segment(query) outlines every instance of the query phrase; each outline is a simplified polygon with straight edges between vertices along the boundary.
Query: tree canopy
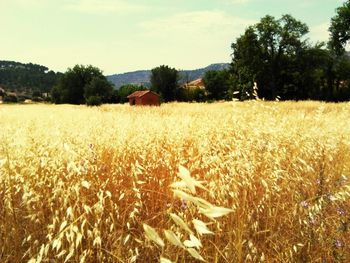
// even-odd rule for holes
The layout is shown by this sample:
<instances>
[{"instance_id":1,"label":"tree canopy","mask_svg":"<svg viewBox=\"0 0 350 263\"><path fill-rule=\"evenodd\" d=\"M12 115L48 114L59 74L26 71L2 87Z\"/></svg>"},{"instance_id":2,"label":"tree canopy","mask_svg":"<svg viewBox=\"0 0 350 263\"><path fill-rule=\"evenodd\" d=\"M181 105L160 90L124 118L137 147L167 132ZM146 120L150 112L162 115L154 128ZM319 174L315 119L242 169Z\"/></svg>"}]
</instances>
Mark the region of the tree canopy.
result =
<instances>
[{"instance_id":1,"label":"tree canopy","mask_svg":"<svg viewBox=\"0 0 350 263\"><path fill-rule=\"evenodd\" d=\"M349 42L350 38L350 1L346 1L341 7L337 8L337 13L331 20L331 24L329 29L331 37L330 38L329 45L332 50L338 55L340 55L344 54L346 44Z\"/></svg>"},{"instance_id":2,"label":"tree canopy","mask_svg":"<svg viewBox=\"0 0 350 263\"><path fill-rule=\"evenodd\" d=\"M302 100L309 99L331 101L341 101L350 100L350 52L346 52L350 39L350 1L345 1L342 6L338 7L329 27L330 37L328 43L311 43L307 37L309 30L306 24L287 14L283 15L278 19L268 14L257 23L248 27L231 45L232 51L232 61L228 70L221 64L211 65L203 75L203 69L193 71L183 71L182 75L174 68L164 65L152 69L150 76L151 89L160 94L162 99L166 102L177 100L182 101L197 101L231 99L238 96L240 100L250 99L258 97L268 100L280 99L285 100ZM43 100L43 93L51 92L52 101L56 103L89 104L97 104L107 102L126 102L128 95L137 90L144 90L143 86L129 84L122 86L119 90L113 89L112 84L107 81L100 69L90 66L77 65L63 74L51 71L46 67L29 63L25 64L9 61L0 61L0 87L6 88L2 96L6 99L8 91L14 91L12 95L17 96L20 102L27 98ZM202 76L205 87L190 87L185 84L189 81ZM127 81L132 82L130 76L140 72L143 80L149 76L149 71L136 72L123 74ZM215 70L211 70L213 65Z\"/></svg>"},{"instance_id":3,"label":"tree canopy","mask_svg":"<svg viewBox=\"0 0 350 263\"><path fill-rule=\"evenodd\" d=\"M113 87L107 80L103 75L101 70L96 67L90 66L77 65L73 68L66 71L59 80L58 85L54 87L51 93L52 99L54 103L84 104L91 97L96 97L100 99L95 98L94 101L100 100L102 103L109 102L112 95Z\"/></svg>"},{"instance_id":4,"label":"tree canopy","mask_svg":"<svg viewBox=\"0 0 350 263\"><path fill-rule=\"evenodd\" d=\"M158 67L153 69L152 69L150 78L152 90L153 90L161 95L162 99L167 102L167 101L171 101L176 99L176 97L179 87L178 83L179 77L179 73L175 68L171 68L168 66L162 65Z\"/></svg>"},{"instance_id":5,"label":"tree canopy","mask_svg":"<svg viewBox=\"0 0 350 263\"><path fill-rule=\"evenodd\" d=\"M295 63L296 57L299 54L306 48L306 41L302 38L308 31L307 25L297 20L290 15L284 15L278 20L271 16L266 16L261 19L259 23L249 27L242 36L237 39L232 45L233 52L232 73L236 76L237 84L242 92L247 93L252 93L253 82L257 82L259 89L259 96L269 99L274 99L278 96L282 95L284 89L290 89L290 85L295 85L288 80L285 75L291 72Z\"/></svg>"},{"instance_id":6,"label":"tree canopy","mask_svg":"<svg viewBox=\"0 0 350 263\"><path fill-rule=\"evenodd\" d=\"M230 76L228 71L224 70L218 71L212 70L205 73L203 78L204 84L208 93L208 98L210 99L214 99L218 100L222 99L226 99L227 97L228 90L230 89Z\"/></svg>"},{"instance_id":7,"label":"tree canopy","mask_svg":"<svg viewBox=\"0 0 350 263\"><path fill-rule=\"evenodd\" d=\"M60 75L60 74L50 70L47 67L35 64L30 63L26 64L21 63L12 61L0 61L0 86L6 88L6 90L21 92L25 92L31 94L35 90L41 93L48 93L56 83Z\"/></svg>"},{"instance_id":8,"label":"tree canopy","mask_svg":"<svg viewBox=\"0 0 350 263\"><path fill-rule=\"evenodd\" d=\"M142 90L146 90L147 88L141 85L128 84L120 87L117 93L118 95L118 101L122 103L126 102L128 101L127 96L128 96L133 93L133 92Z\"/></svg>"},{"instance_id":9,"label":"tree canopy","mask_svg":"<svg viewBox=\"0 0 350 263\"><path fill-rule=\"evenodd\" d=\"M306 24L297 20L290 15L283 15L279 20L271 16L266 16L261 19L260 22L247 28L244 34L239 37L231 46L233 50L231 68L233 90L238 90L240 99L249 99L253 97L253 89L254 83L257 83L259 97L269 100L273 100L277 98L298 100L301 99L310 99L331 100L336 101L350 99L349 95L349 82L345 72L350 61L346 56L334 58L331 51L325 48L324 43L318 43L314 46L308 42L306 36L308 32L308 28Z\"/></svg>"}]
</instances>

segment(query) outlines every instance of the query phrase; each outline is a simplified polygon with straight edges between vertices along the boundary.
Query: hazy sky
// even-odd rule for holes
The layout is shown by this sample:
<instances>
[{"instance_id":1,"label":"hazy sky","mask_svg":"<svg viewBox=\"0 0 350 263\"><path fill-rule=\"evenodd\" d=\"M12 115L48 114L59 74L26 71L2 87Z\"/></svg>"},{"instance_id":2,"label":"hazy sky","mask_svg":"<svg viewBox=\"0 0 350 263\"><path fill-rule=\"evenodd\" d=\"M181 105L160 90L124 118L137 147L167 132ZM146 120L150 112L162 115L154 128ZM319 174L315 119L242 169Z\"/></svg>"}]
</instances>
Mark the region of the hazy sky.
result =
<instances>
[{"instance_id":1,"label":"hazy sky","mask_svg":"<svg viewBox=\"0 0 350 263\"><path fill-rule=\"evenodd\" d=\"M239 35L243 34L246 26L257 22L268 13L278 18L283 14L288 13L308 24L310 31L309 37L314 42L327 40L330 19L335 15L335 10L346 0L172 0L7 0L0 0L0 60L12 60L26 63L30 62L44 65L55 71L63 71L77 64L91 64L103 70L105 74L119 73L141 69L149 69L164 64L180 69L196 69L213 63L230 62L231 44Z\"/></svg>"}]
</instances>

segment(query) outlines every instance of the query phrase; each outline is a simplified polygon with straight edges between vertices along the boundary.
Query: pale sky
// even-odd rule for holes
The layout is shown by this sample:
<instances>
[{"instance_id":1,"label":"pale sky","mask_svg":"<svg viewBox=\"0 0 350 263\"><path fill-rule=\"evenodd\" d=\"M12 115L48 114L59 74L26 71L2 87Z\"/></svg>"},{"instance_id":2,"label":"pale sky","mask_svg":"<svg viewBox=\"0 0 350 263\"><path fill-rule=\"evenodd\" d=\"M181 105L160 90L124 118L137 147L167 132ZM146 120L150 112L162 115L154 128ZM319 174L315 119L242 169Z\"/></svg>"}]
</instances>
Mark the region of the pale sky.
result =
<instances>
[{"instance_id":1,"label":"pale sky","mask_svg":"<svg viewBox=\"0 0 350 263\"><path fill-rule=\"evenodd\" d=\"M330 20L335 14L335 9L343 4L346 0L172 0L8 0L0 0L0 60L11 60L26 63L30 62L46 66L55 71L63 72L77 64L98 66L106 75L144 69L151 69L163 64L180 69L194 69L203 67L213 63L230 62L231 43L244 32L246 27L259 21L261 17L269 14L278 18L283 14L290 14L308 25L310 30L310 41L327 41Z\"/></svg>"}]
</instances>

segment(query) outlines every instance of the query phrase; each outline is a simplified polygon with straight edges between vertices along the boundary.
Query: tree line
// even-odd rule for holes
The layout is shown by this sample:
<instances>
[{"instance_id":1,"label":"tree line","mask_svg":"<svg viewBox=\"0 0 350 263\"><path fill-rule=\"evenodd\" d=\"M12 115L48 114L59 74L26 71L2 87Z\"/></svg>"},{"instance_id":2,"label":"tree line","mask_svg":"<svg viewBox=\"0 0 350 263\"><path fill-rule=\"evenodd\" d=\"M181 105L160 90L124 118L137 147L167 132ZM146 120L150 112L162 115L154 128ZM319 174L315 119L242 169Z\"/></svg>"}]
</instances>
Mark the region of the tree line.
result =
<instances>
[{"instance_id":1,"label":"tree line","mask_svg":"<svg viewBox=\"0 0 350 263\"><path fill-rule=\"evenodd\" d=\"M185 90L171 82L167 85L161 84L166 80L158 76L161 72L166 71L175 73L175 69L162 66L153 70L151 80L152 86L162 94L166 101L190 99L199 101L208 100L229 100L235 98L241 100L252 99L257 97L267 100L301 100L350 101L350 52L346 52L345 48L350 39L350 2L348 1L336 10L336 14L331 20L331 25L329 29L330 37L328 43L319 42L313 45L307 38L309 30L308 26L290 15L284 15L278 19L269 15L264 17L257 23L248 27L243 34L232 43L232 62L228 70L206 72L203 78L205 86L205 94L200 94L201 89L193 90ZM199 93L194 96L183 96L192 92ZM161 85L162 89L157 86Z\"/></svg>"},{"instance_id":2,"label":"tree line","mask_svg":"<svg viewBox=\"0 0 350 263\"><path fill-rule=\"evenodd\" d=\"M207 71L204 75L203 79L205 90L199 88L189 88L179 85L179 72L174 68L163 65L152 70L151 79L151 88L162 95L163 101L196 101L219 100L230 100L235 98L241 100L252 99L257 97L267 100L301 100L350 101L350 52L346 52L345 48L350 39L350 1L346 1L343 5L338 8L329 28L330 37L328 43L319 42L315 44L310 43L307 37L309 30L308 26L290 15L284 15L278 19L269 15L264 17L257 23L248 27L243 34L232 43L232 61L229 69L220 71ZM136 87L129 87L130 91Z\"/></svg>"},{"instance_id":3,"label":"tree line","mask_svg":"<svg viewBox=\"0 0 350 263\"><path fill-rule=\"evenodd\" d=\"M57 82L61 74L62 73L56 73L44 66L39 65L30 63L26 64L21 63L12 61L0 61L0 87L6 89L6 92L2 92L2 96L11 101L15 102L19 99L23 100L27 98L34 99L43 97L43 94L49 94L53 87ZM12 95L6 95L11 93L19 94L18 98Z\"/></svg>"},{"instance_id":4,"label":"tree line","mask_svg":"<svg viewBox=\"0 0 350 263\"><path fill-rule=\"evenodd\" d=\"M331 101L345 101L350 100L350 60L349 53L345 52L345 47L349 39L350 17L350 2L346 2L343 6L337 9L337 14L331 21L329 43L310 44L305 35L309 32L307 25L289 15L284 15L279 19L269 16L263 17L260 22L247 28L244 34L237 39L232 45L233 57L230 72L232 83L231 88L227 90L227 96L232 96L235 92L240 100L249 99L254 96L253 83L257 84L257 95L268 100L273 100L277 98L287 100L303 100L307 99Z\"/></svg>"},{"instance_id":5,"label":"tree line","mask_svg":"<svg viewBox=\"0 0 350 263\"><path fill-rule=\"evenodd\" d=\"M243 34L231 44L232 52L232 59L229 69L218 71L207 71L203 78L205 89L201 87L188 87L179 82L183 78L177 70L166 65L162 65L153 69L150 76L151 90L160 94L163 101L198 101L239 99L244 100L258 97L267 100L304 100L308 99L330 101L350 101L350 54L345 48L350 39L350 1L346 1L343 5L338 8L329 28L330 37L328 43L319 42L313 45L307 38L309 30L308 26L290 15L284 15L278 19L269 15L264 17L257 23L246 28ZM97 105L104 103L124 103L132 92L147 89L141 85L125 85L116 90L103 74L101 70L93 66L78 65L69 69L63 74L55 73L42 66L0 61L0 85L17 89L24 87L38 94L51 91L51 99L53 103L63 103Z\"/></svg>"}]
</instances>

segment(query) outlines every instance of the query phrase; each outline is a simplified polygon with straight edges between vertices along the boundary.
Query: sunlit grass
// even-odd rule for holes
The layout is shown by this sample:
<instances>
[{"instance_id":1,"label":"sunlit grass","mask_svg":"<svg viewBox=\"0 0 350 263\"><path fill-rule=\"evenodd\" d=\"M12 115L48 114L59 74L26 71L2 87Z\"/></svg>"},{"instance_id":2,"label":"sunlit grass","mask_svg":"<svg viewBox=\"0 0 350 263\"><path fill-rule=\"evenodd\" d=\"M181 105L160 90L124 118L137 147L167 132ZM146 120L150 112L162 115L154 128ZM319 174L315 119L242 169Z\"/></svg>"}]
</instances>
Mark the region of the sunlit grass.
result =
<instances>
[{"instance_id":1,"label":"sunlit grass","mask_svg":"<svg viewBox=\"0 0 350 263\"><path fill-rule=\"evenodd\" d=\"M160 262L194 262L201 259L211 262L319 262L350 261L350 181L350 103L330 104L315 102L228 102L209 104L166 104L159 107L130 107L126 105L106 105L101 107L38 105L0 105L0 262Z\"/></svg>"}]
</instances>

